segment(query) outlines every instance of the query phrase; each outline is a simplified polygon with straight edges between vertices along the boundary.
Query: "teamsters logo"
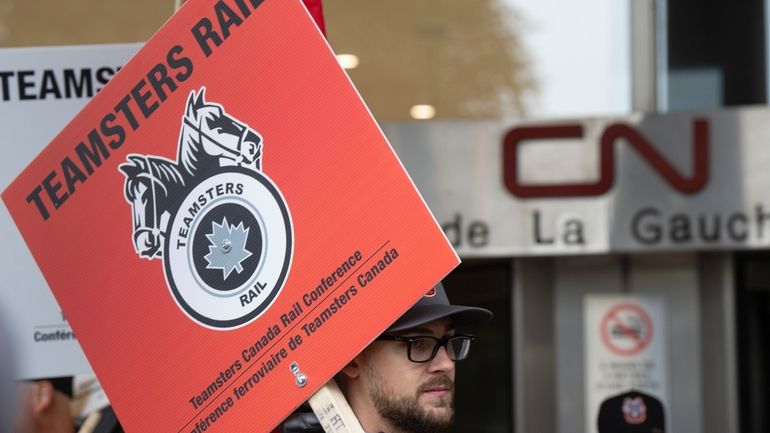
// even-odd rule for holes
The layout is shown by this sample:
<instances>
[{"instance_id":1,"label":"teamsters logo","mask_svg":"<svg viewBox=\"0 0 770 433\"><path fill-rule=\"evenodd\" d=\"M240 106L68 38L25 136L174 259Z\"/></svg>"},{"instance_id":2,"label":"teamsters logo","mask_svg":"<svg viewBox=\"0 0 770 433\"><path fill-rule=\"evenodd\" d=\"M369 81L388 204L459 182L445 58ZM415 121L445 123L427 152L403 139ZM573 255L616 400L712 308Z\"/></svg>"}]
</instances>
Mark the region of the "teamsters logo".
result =
<instances>
[{"instance_id":1,"label":"teamsters logo","mask_svg":"<svg viewBox=\"0 0 770 433\"><path fill-rule=\"evenodd\" d=\"M262 137L249 126L228 115L220 104L205 101L205 88L190 93L182 121L177 160L173 161L158 156L131 154L119 168L125 176L125 197L133 209L133 243L138 256L148 259L162 258L167 284L176 302L189 317L204 326L218 329L239 327L255 319L270 306L285 283L293 252L293 227L286 203L275 184L261 171Z\"/></svg>"}]
</instances>

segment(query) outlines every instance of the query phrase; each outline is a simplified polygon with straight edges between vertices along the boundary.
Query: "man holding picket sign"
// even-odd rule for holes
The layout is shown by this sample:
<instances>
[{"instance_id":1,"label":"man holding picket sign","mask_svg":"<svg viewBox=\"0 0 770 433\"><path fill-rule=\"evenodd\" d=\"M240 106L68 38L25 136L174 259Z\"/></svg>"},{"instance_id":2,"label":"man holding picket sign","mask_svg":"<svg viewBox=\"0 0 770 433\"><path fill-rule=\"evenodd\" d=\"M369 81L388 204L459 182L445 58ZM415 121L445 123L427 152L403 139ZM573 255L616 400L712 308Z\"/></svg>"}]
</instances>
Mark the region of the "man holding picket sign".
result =
<instances>
[{"instance_id":1,"label":"man holding picket sign","mask_svg":"<svg viewBox=\"0 0 770 433\"><path fill-rule=\"evenodd\" d=\"M462 329L488 321L493 317L487 309L450 304L443 286L441 282L426 294L379 337L342 369L335 379L365 432L410 433L438 433L448 430L454 419L453 401L454 395L455 363L468 357L473 336L456 332L456 328ZM300 413L287 420L283 428L284 433L307 433L324 431L316 418L310 414ZM313 410L319 412L315 404Z\"/></svg>"},{"instance_id":2,"label":"man holding picket sign","mask_svg":"<svg viewBox=\"0 0 770 433\"><path fill-rule=\"evenodd\" d=\"M455 361L466 359L473 336L457 333L455 329L476 325L491 319L491 312L481 308L451 305L442 284L438 283L380 336L342 369L336 378L310 399L310 404L317 417L312 413L298 413L288 419L276 432L303 433L330 431L354 433L363 432L439 433L447 430L452 424L454 417L453 401L454 395ZM302 0L321 31L325 34L321 0ZM176 0L178 8L184 0ZM335 387L338 383L342 393Z\"/></svg>"}]
</instances>

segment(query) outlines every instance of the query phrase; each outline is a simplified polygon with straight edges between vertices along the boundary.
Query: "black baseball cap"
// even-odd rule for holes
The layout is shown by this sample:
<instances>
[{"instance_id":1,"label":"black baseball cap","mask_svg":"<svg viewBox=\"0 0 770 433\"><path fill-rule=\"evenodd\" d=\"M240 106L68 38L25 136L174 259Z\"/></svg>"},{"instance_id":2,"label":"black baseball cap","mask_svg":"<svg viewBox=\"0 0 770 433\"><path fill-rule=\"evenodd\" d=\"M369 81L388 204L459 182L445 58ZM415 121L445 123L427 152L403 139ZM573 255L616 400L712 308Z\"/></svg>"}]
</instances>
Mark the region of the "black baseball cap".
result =
<instances>
[{"instance_id":1,"label":"black baseball cap","mask_svg":"<svg viewBox=\"0 0 770 433\"><path fill-rule=\"evenodd\" d=\"M436 286L429 290L424 296L389 327L385 332L398 332L407 330L438 319L449 317L455 327L462 328L482 324L492 319L493 315L489 310L483 308L450 304L443 285L440 281Z\"/></svg>"},{"instance_id":2,"label":"black baseball cap","mask_svg":"<svg viewBox=\"0 0 770 433\"><path fill-rule=\"evenodd\" d=\"M661 401L655 397L637 390L631 390L621 394L610 397L601 404L597 420L598 433L665 433L665 412Z\"/></svg>"}]
</instances>

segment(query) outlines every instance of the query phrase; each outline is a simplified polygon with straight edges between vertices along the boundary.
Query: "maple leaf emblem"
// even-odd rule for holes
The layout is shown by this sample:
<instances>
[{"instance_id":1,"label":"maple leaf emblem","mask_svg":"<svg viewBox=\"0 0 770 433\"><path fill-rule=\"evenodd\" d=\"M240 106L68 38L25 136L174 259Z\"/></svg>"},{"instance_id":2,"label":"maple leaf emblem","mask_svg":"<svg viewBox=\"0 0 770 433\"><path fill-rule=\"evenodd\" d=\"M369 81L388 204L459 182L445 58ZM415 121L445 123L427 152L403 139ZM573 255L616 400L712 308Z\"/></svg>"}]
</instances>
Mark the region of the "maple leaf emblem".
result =
<instances>
[{"instance_id":1,"label":"maple leaf emblem","mask_svg":"<svg viewBox=\"0 0 770 433\"><path fill-rule=\"evenodd\" d=\"M243 271L242 262L253 254L245 248L249 232L249 228L244 228L242 221L237 226L229 224L225 216L222 223L212 222L212 233L206 235L210 243L209 252L204 258L208 261L207 269L222 269L224 279L227 279L234 269L238 274Z\"/></svg>"}]
</instances>

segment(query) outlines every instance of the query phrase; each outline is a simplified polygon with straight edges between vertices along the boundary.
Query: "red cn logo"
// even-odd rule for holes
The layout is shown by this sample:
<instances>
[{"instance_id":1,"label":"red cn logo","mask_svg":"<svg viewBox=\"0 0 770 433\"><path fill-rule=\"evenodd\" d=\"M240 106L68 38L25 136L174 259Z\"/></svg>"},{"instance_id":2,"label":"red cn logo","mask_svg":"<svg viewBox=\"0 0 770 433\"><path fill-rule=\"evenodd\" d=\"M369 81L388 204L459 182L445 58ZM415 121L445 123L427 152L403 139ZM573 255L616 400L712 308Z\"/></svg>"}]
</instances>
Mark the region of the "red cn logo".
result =
<instances>
[{"instance_id":1,"label":"red cn logo","mask_svg":"<svg viewBox=\"0 0 770 433\"><path fill-rule=\"evenodd\" d=\"M514 195L521 198L572 197L598 196L607 193L615 182L615 141L620 138L624 139L675 189L684 194L693 194L701 190L707 183L709 176L709 129L708 120L696 118L693 122L693 173L691 177L683 176L635 129L628 125L620 123L612 124L605 129L600 140L600 179L596 182L560 184L522 184L519 179L518 164L518 146L526 140L583 138L583 127L579 124L539 127L523 127L515 128L506 134L503 143L503 175L506 188Z\"/></svg>"}]
</instances>

